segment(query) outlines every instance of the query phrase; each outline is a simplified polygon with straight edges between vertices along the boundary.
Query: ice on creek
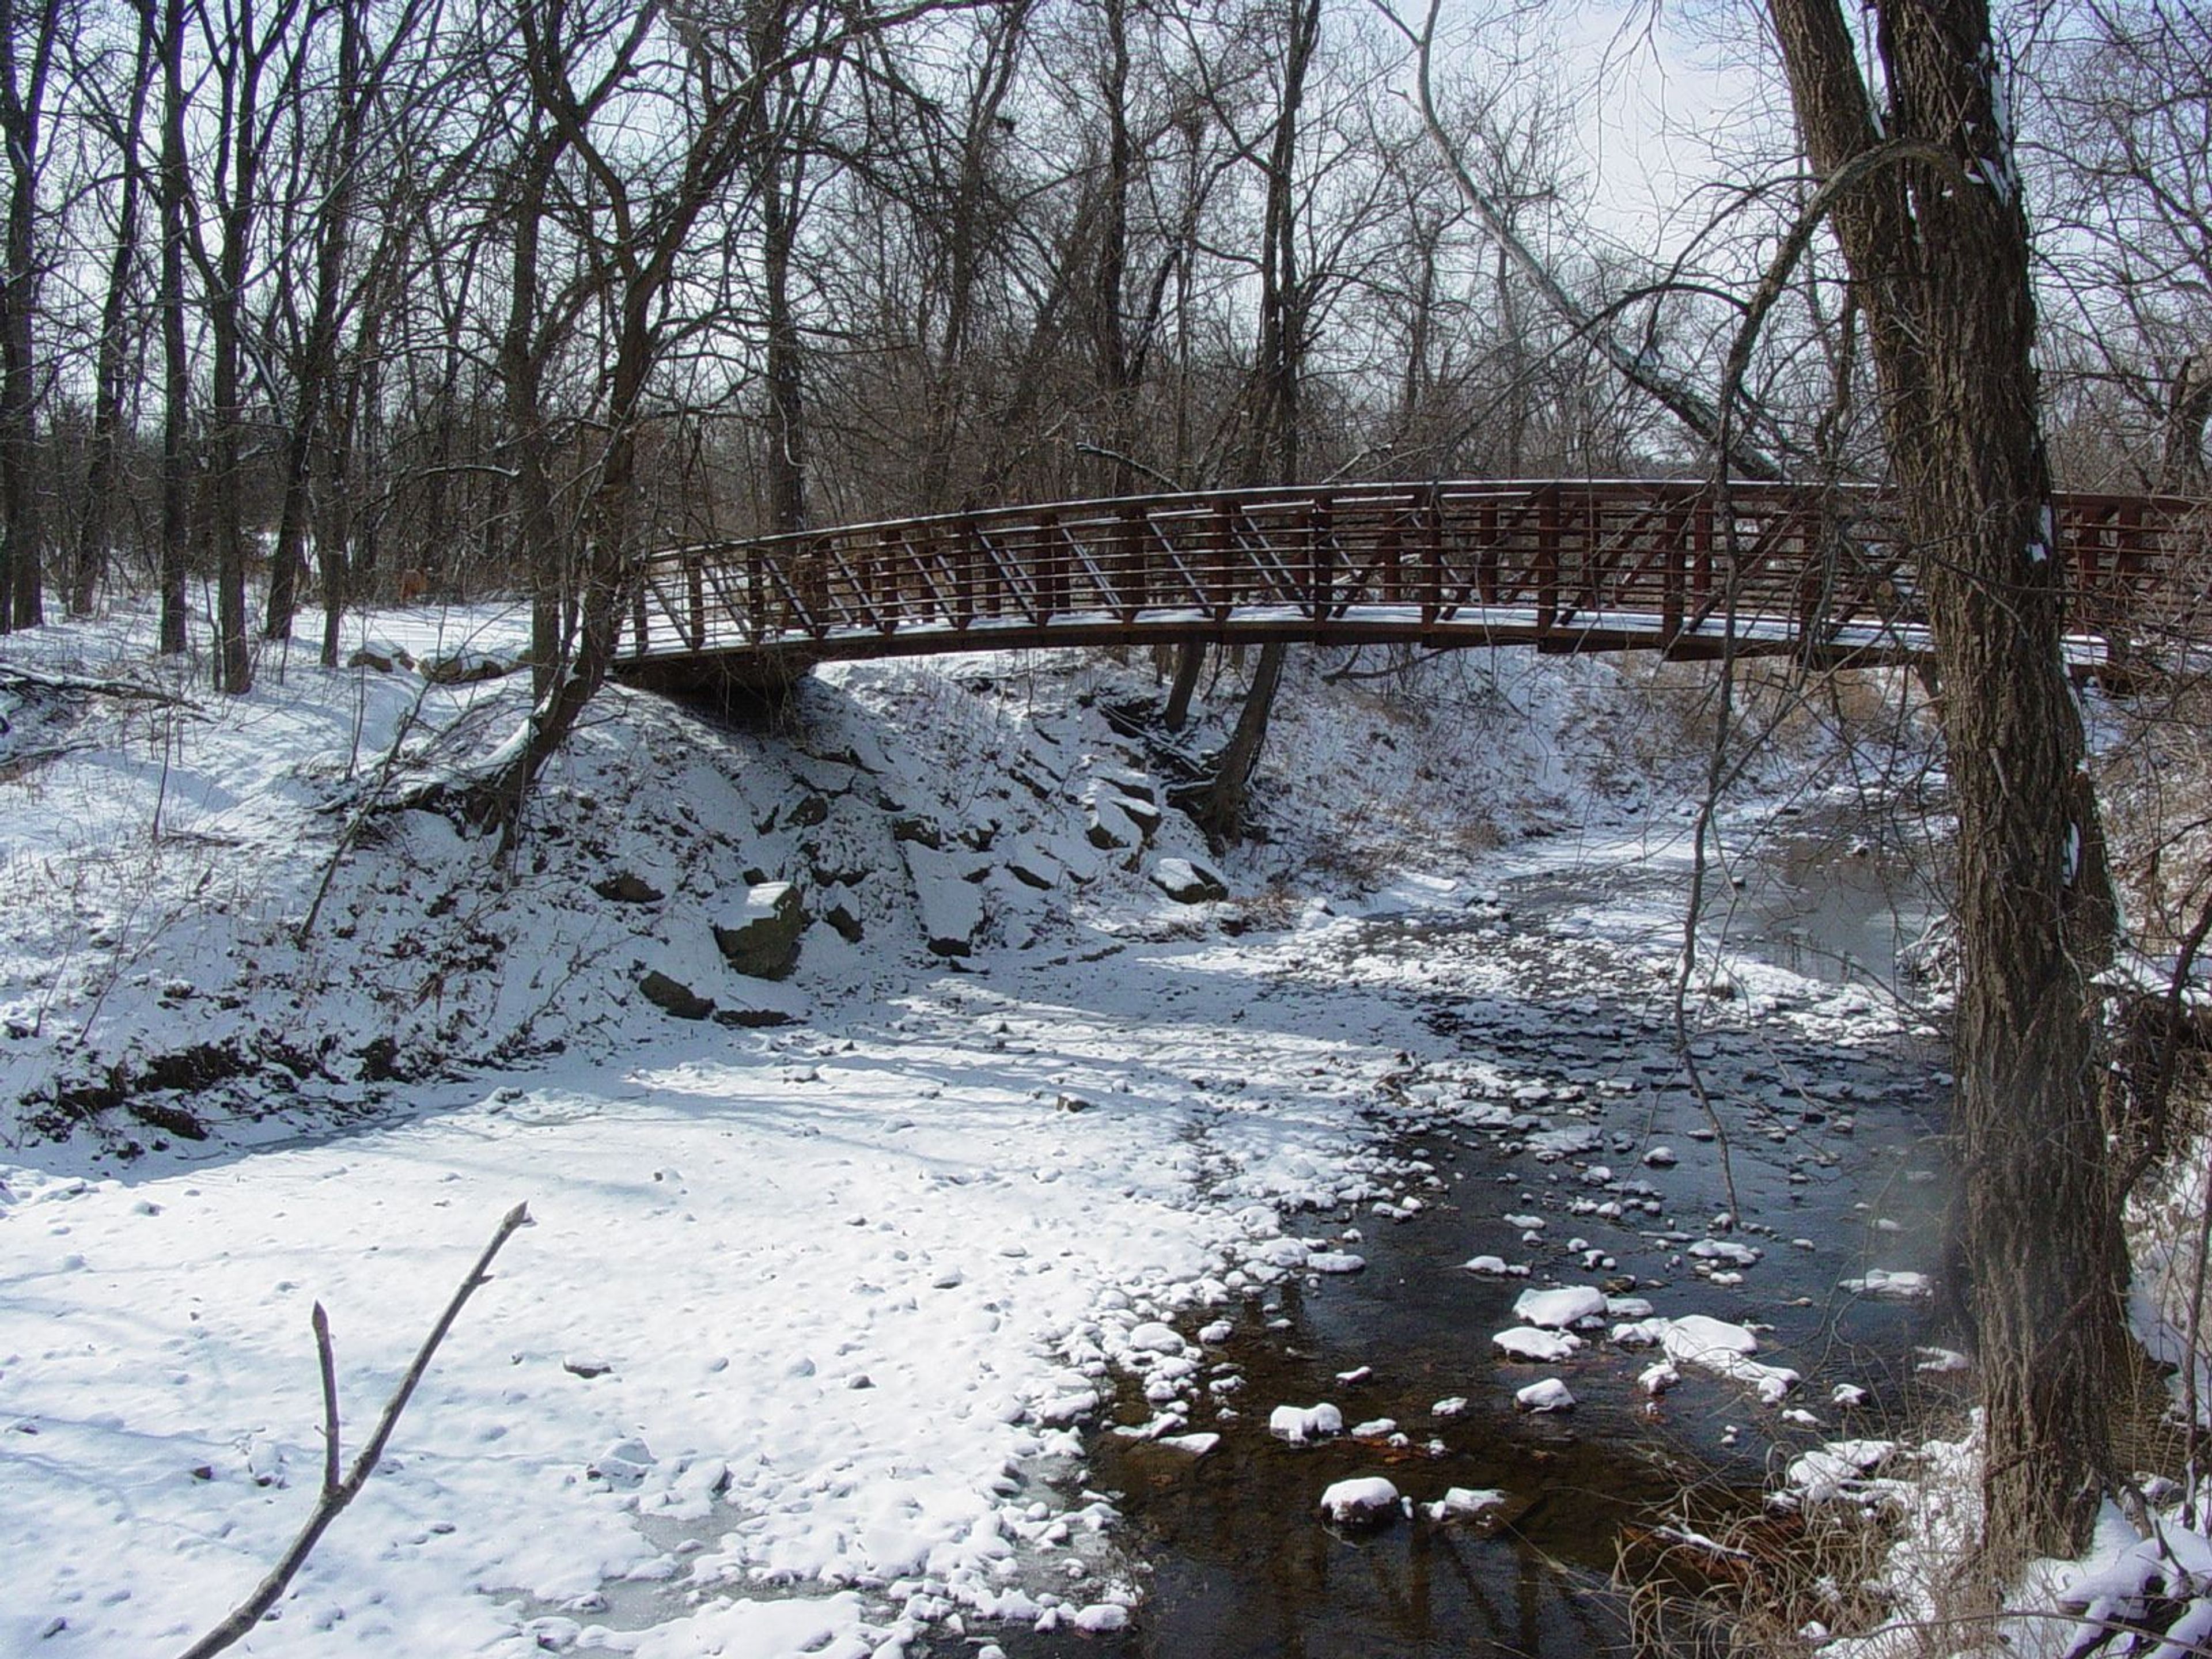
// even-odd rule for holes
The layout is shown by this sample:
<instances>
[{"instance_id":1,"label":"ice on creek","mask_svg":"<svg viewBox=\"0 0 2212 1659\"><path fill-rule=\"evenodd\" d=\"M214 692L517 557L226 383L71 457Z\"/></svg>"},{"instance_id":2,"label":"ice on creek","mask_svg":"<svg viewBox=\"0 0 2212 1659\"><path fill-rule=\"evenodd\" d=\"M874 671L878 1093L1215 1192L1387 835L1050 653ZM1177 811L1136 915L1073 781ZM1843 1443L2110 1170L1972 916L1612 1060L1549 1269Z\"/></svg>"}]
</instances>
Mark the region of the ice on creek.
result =
<instances>
[{"instance_id":1,"label":"ice on creek","mask_svg":"<svg viewBox=\"0 0 2212 1659\"><path fill-rule=\"evenodd\" d=\"M1549 1290L1530 1290L1522 1291L1513 1304L1512 1313L1527 1325L1560 1329L1589 1320L1603 1318L1607 1310L1607 1299L1603 1291L1589 1286L1567 1286Z\"/></svg>"},{"instance_id":2,"label":"ice on creek","mask_svg":"<svg viewBox=\"0 0 2212 1659\"><path fill-rule=\"evenodd\" d=\"M1540 1214L1528 1213L1509 1213L1502 1218L1507 1225L1525 1231L1540 1231L1546 1224L1546 1218Z\"/></svg>"},{"instance_id":3,"label":"ice on creek","mask_svg":"<svg viewBox=\"0 0 2212 1659\"><path fill-rule=\"evenodd\" d=\"M1924 1299L1933 1295L1933 1285L1928 1275L1918 1271L1870 1269L1862 1277L1842 1279L1840 1287L1854 1294L1900 1300Z\"/></svg>"},{"instance_id":4,"label":"ice on creek","mask_svg":"<svg viewBox=\"0 0 2212 1659\"><path fill-rule=\"evenodd\" d=\"M1449 1488L1442 1498L1422 1507L1426 1516L1433 1522L1480 1521L1498 1516L1508 1504L1507 1494L1500 1489Z\"/></svg>"},{"instance_id":5,"label":"ice on creek","mask_svg":"<svg viewBox=\"0 0 2212 1659\"><path fill-rule=\"evenodd\" d=\"M1757 1338L1747 1328L1708 1316L1693 1314L1676 1318L1654 1317L1616 1325L1612 1333L1613 1341L1625 1346L1656 1346L1675 1364L1695 1366L1752 1389L1764 1404L1778 1404L1802 1379L1796 1370L1751 1359L1759 1348Z\"/></svg>"},{"instance_id":6,"label":"ice on creek","mask_svg":"<svg viewBox=\"0 0 2212 1659\"><path fill-rule=\"evenodd\" d=\"M1309 1407L1285 1405L1275 1407L1269 1416L1269 1432L1294 1444L1303 1444L1313 1440L1330 1437L1342 1433L1345 1426L1341 1413L1334 1405L1325 1402Z\"/></svg>"},{"instance_id":7,"label":"ice on creek","mask_svg":"<svg viewBox=\"0 0 2212 1659\"><path fill-rule=\"evenodd\" d=\"M1519 1409L1534 1413L1565 1412L1574 1409L1577 1401L1565 1384L1557 1378L1547 1378L1516 1390L1516 1401Z\"/></svg>"},{"instance_id":8,"label":"ice on creek","mask_svg":"<svg viewBox=\"0 0 2212 1659\"><path fill-rule=\"evenodd\" d=\"M1401 1496L1392 1481L1378 1475L1340 1480L1325 1489L1319 1504L1326 1517L1336 1524L1376 1524L1386 1522L1400 1511Z\"/></svg>"},{"instance_id":9,"label":"ice on creek","mask_svg":"<svg viewBox=\"0 0 2212 1659\"><path fill-rule=\"evenodd\" d=\"M1584 1346L1580 1339L1568 1333L1522 1325L1494 1334L1491 1340L1510 1359L1538 1363L1552 1363L1571 1358Z\"/></svg>"}]
</instances>

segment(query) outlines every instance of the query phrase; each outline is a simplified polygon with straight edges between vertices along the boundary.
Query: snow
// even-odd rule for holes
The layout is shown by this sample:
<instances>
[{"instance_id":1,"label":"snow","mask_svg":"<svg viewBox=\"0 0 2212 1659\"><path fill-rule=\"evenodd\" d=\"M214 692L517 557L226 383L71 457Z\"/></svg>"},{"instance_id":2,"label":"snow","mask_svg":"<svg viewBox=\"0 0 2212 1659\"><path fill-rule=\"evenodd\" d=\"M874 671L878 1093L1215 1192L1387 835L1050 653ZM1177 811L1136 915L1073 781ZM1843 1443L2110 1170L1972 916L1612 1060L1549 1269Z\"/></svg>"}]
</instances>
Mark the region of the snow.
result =
<instances>
[{"instance_id":1,"label":"snow","mask_svg":"<svg viewBox=\"0 0 2212 1659\"><path fill-rule=\"evenodd\" d=\"M1577 1402L1565 1384L1557 1378L1547 1378L1516 1389L1516 1401L1521 1410L1536 1413L1568 1412L1574 1409Z\"/></svg>"},{"instance_id":2,"label":"snow","mask_svg":"<svg viewBox=\"0 0 2212 1659\"><path fill-rule=\"evenodd\" d=\"M1560 1330L1586 1320L1602 1319L1608 1309L1605 1291L1590 1286L1572 1286L1547 1291L1524 1290L1513 1304L1512 1313L1527 1324Z\"/></svg>"},{"instance_id":3,"label":"snow","mask_svg":"<svg viewBox=\"0 0 2212 1659\"><path fill-rule=\"evenodd\" d=\"M512 871L411 790L461 780L513 742L527 692L517 677L432 687L410 673L289 665L242 700L214 701L142 653L143 612L105 625L25 630L0 643L7 661L87 673L125 670L187 702L123 711L81 698L66 713L74 749L0 784L0 854L68 877L57 902L0 914L0 1081L12 1113L0 1151L2 1552L14 1564L0 1654L37 1653L55 1620L85 1651L165 1651L214 1622L273 1562L311 1506L324 1449L309 1307L329 1310L350 1453L501 1212L526 1200L532 1214L447 1340L374 1479L322 1541L254 1652L519 1654L562 1644L679 1655L893 1652L954 1616L1103 1633L1127 1623L1136 1582L1079 1470L1086 1426L1200 1461L1238 1429L1200 1425L1231 1389L1206 1359L1263 1286L1319 1296L1364 1264L1341 1221L1364 1207L1435 1215L1376 1154L1369 1109L1431 999L1510 988L1502 962L1441 988L1422 962L1333 949L1376 915L1482 916L1497 881L1584 859L1680 873L1680 834L1605 820L1562 735L1604 717L1613 666L1495 654L1437 667L1441 714L1424 726L1313 696L1285 701L1272 751L1312 784L1270 799L1272 842L1221 860L1232 892L1297 896L1241 938L1160 893L1147 871L1213 857L1181 815L1132 812L1150 777L1087 699L1110 670L1061 653L823 669L773 732L744 732L614 687L544 781ZM1595 1263L1641 1200L1577 1085L1496 1055L1467 1056L1459 1121L1510 1134L1544 1170L1504 1218L1549 1265L1543 1209L1588 1190ZM1633 1312L1668 1358L1778 1388L1747 1328L1570 1285L1525 1293L1505 1353L1629 1373L1634 1362L1557 1328ZM527 618L494 608L372 618L360 643L511 664ZM732 974L712 938L788 884L812 915L793 976L772 984ZM1560 933L1658 963L1679 949L1679 919L1650 890L1562 907ZM1894 1009L1727 954L1731 973L1825 1037L1898 1030ZM1327 1403L1275 1407L1266 1425L1302 1444L1344 1431ZM191 1094L151 1087L164 1063L204 1049L227 1074ZM641 994L652 971L713 1006L675 1019ZM1478 866L1437 873L1437 823L1466 826ZM1318 852L1372 877L1301 893ZM1514 839L1567 817L1594 826L1571 848ZM1524 1410L1571 1409L1563 1381L1515 1389ZM644 1600L619 1630L601 1620L612 1586ZM1528 1265L1479 1255L1470 1272L1525 1278ZM73 1119L70 1090L124 1092Z\"/></svg>"},{"instance_id":4,"label":"snow","mask_svg":"<svg viewBox=\"0 0 2212 1659\"><path fill-rule=\"evenodd\" d=\"M1523 1325L1494 1334L1491 1341L1507 1358L1519 1361L1550 1363L1571 1357L1584 1346L1581 1340L1571 1334Z\"/></svg>"},{"instance_id":5,"label":"snow","mask_svg":"<svg viewBox=\"0 0 2212 1659\"><path fill-rule=\"evenodd\" d=\"M1700 1368L1751 1389L1765 1404L1778 1404L1802 1379L1793 1369L1761 1363L1748 1357L1759 1350L1757 1337L1748 1328L1707 1315L1692 1314L1675 1318L1651 1317L1617 1325L1611 1333L1613 1342L1626 1346L1659 1346L1672 1363Z\"/></svg>"},{"instance_id":6,"label":"snow","mask_svg":"<svg viewBox=\"0 0 2212 1659\"><path fill-rule=\"evenodd\" d=\"M1387 1479L1376 1475L1345 1480L1330 1485L1321 1496L1320 1509L1329 1520L1338 1524L1373 1523L1386 1521L1398 1512L1401 1498L1396 1486Z\"/></svg>"},{"instance_id":7,"label":"snow","mask_svg":"<svg viewBox=\"0 0 2212 1659\"><path fill-rule=\"evenodd\" d=\"M1325 1402L1307 1408L1287 1404L1275 1407L1268 1419L1269 1432L1295 1445L1342 1434L1345 1427L1343 1417L1337 1407Z\"/></svg>"},{"instance_id":8,"label":"snow","mask_svg":"<svg viewBox=\"0 0 2212 1659\"><path fill-rule=\"evenodd\" d=\"M1841 1287L1855 1294L1901 1300L1925 1299L1933 1294L1933 1285L1926 1274L1915 1271L1869 1268L1863 1276L1840 1280Z\"/></svg>"},{"instance_id":9,"label":"snow","mask_svg":"<svg viewBox=\"0 0 2212 1659\"><path fill-rule=\"evenodd\" d=\"M1424 1506L1424 1512L1431 1520L1441 1522L1458 1521L1482 1521L1497 1516L1509 1504L1506 1493L1498 1489L1454 1487L1448 1489L1442 1499Z\"/></svg>"}]
</instances>

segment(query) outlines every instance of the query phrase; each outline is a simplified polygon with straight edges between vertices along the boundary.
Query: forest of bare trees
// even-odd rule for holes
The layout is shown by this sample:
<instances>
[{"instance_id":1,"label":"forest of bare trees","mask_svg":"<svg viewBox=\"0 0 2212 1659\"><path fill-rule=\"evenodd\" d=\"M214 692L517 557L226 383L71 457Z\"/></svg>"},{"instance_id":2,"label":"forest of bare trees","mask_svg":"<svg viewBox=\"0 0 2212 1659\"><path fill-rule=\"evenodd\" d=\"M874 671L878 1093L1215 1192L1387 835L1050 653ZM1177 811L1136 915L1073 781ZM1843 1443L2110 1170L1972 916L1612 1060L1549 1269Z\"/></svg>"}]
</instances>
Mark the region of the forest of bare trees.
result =
<instances>
[{"instance_id":1,"label":"forest of bare trees","mask_svg":"<svg viewBox=\"0 0 2212 1659\"><path fill-rule=\"evenodd\" d=\"M171 645L182 645L188 586L216 619L215 673L234 690L318 603L327 660L344 605L419 571L434 592L532 592L546 662L610 611L626 559L654 542L1011 500L1300 477L1599 474L1703 467L1702 436L1668 419L1637 366L1677 386L1714 384L1747 270L1802 193L1789 133L1682 258L1664 268L1586 229L1575 87L1507 19L1442 17L1433 135L1407 92L1407 42L1369 4L757 0L726 8L539 0L467 9L402 0L0 0L0 119L8 133L6 283L0 290L0 554L9 627L131 590L165 595ZM2208 45L2201 17L2160 8L2070 17L2024 82L2068 483L2197 478L2211 390L2202 305L2212 198L2203 167ZM1819 246L1759 343L1744 427L1793 469L1879 474L1878 420L1853 387L1863 348L1836 267Z\"/></svg>"},{"instance_id":2,"label":"forest of bare trees","mask_svg":"<svg viewBox=\"0 0 2212 1659\"><path fill-rule=\"evenodd\" d=\"M1577 134L1593 94L1547 54L1528 15L1393 12L1366 0L0 0L6 234L0 289L0 630L158 595L163 649L204 651L217 690L245 692L319 611L313 650L336 664L348 605L401 593L528 598L540 697L521 765L489 805L501 817L599 685L639 554L672 542L1015 501L1280 481L1693 472L1894 482L1923 544L1944 671L1954 747L1996 767L1956 778L1990 903L1966 918L1969 946L2003 968L1965 997L1972 1153L2007 1170L1975 1248L2012 1250L2051 1199L2048 1149L2020 1151L2021 1116L2098 1163L2088 1012L2096 811L2074 784L2082 738L2056 655L2054 574L2014 570L2051 487L2203 489L2212 391L2212 27L2203 9L2145 0L2021 14L2005 59L1978 0L1862 9L1788 0L1729 24L1797 111L1733 150L1697 230L1662 259L1593 231ZM2061 1307L2037 1296L1980 1303L1985 1336L2018 1352L2008 1454L2075 1456L2057 1498L2015 1495L2030 1540L2051 1547L2078 1530L2098 1460L2096 1425L2052 1414L2047 1397L2100 1385L2117 1332L2111 1300ZM1230 823L1267 714L1261 694L1231 741L1217 811ZM2081 1326L2079 1373L2037 1369L2053 1320ZM2118 1246L2095 1231L2064 1239L2108 1291ZM1802 236L1742 331L1759 272L1807 210ZM1185 655L1167 721L1188 708L1197 658Z\"/></svg>"}]
</instances>

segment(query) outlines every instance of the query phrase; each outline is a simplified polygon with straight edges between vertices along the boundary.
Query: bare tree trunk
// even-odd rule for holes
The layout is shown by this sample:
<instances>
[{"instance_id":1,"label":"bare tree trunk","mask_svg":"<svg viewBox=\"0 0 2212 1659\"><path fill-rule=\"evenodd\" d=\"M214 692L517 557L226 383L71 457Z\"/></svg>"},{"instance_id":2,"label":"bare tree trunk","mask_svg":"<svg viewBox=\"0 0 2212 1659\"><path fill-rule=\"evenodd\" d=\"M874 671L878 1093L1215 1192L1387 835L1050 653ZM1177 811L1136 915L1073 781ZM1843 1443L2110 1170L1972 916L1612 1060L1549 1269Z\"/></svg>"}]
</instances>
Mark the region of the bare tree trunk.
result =
<instances>
[{"instance_id":1,"label":"bare tree trunk","mask_svg":"<svg viewBox=\"0 0 2212 1659\"><path fill-rule=\"evenodd\" d=\"M1188 721L1189 710L1205 662L1206 647L1202 642L1186 640L1176 647L1175 671L1169 697L1162 714L1162 726L1170 732L1179 732Z\"/></svg>"},{"instance_id":2,"label":"bare tree trunk","mask_svg":"<svg viewBox=\"0 0 2212 1659\"><path fill-rule=\"evenodd\" d=\"M514 545L527 569L532 602L532 655L534 696L542 702L562 670L564 646L561 605L568 562L554 516L543 405L543 354L539 342L539 223L554 161L554 141L539 137L518 170L518 187L509 207L513 216L509 307L499 356L512 492Z\"/></svg>"},{"instance_id":3,"label":"bare tree trunk","mask_svg":"<svg viewBox=\"0 0 2212 1659\"><path fill-rule=\"evenodd\" d=\"M2212 422L2212 346L2190 355L2172 377L2168 388L2168 406L2160 486L2165 489L2188 494L2203 493L2209 483L2205 442L2208 422Z\"/></svg>"},{"instance_id":4,"label":"bare tree trunk","mask_svg":"<svg viewBox=\"0 0 2212 1659\"><path fill-rule=\"evenodd\" d=\"M1837 0L1771 0L1803 139L1816 170L1828 178L1889 143L1917 144L1915 155L1838 194L1831 216L1858 291L1881 389L1888 443L1931 620L1958 830L1956 916L1963 959L1955 1036L1961 1198L1954 1255L1964 1265L1983 1383L1988 1553L1999 1567L2029 1553L2073 1554L2087 1543L2110 1455L2107 1419L2121 1379L2124 1268L2098 1085L2095 974L2108 952L2113 908L2096 805L2083 769L2084 735L2059 651L2063 575L2053 544L2051 477L2039 426L2027 233L1985 0L1881 0L1875 15L1891 106L1878 116Z\"/></svg>"},{"instance_id":5,"label":"bare tree trunk","mask_svg":"<svg viewBox=\"0 0 2212 1659\"><path fill-rule=\"evenodd\" d=\"M0 0L0 134L9 161L9 184L4 242L4 267L0 267L0 631L43 621L42 538L38 485L37 383L33 320L39 272L35 232L45 92L58 40L59 0L45 0L24 23L15 0ZM25 35L28 35L28 61L21 55Z\"/></svg>"},{"instance_id":6,"label":"bare tree trunk","mask_svg":"<svg viewBox=\"0 0 2212 1659\"><path fill-rule=\"evenodd\" d=\"M138 0L139 34L126 116L116 131L121 172L116 241L103 307L94 378L94 409L82 495L78 540L69 581L69 608L75 616L89 615L106 562L128 351L127 307L137 262L138 222L144 171L141 160L140 133L155 66L160 33L153 0Z\"/></svg>"},{"instance_id":7,"label":"bare tree trunk","mask_svg":"<svg viewBox=\"0 0 2212 1659\"><path fill-rule=\"evenodd\" d=\"M161 46L164 82L160 199L162 231L160 294L164 364L159 648L163 654L179 654L187 648L186 575L190 535L189 376L184 301L187 177L184 134L185 95L183 75L183 43L190 0L166 0Z\"/></svg>"},{"instance_id":8,"label":"bare tree trunk","mask_svg":"<svg viewBox=\"0 0 2212 1659\"><path fill-rule=\"evenodd\" d=\"M763 221L763 273L768 306L766 376L769 419L768 471L770 487L770 528L778 533L803 530L810 521L806 495L807 447L801 337L789 294L805 157L801 155L773 157L764 172L760 194Z\"/></svg>"},{"instance_id":9,"label":"bare tree trunk","mask_svg":"<svg viewBox=\"0 0 2212 1659\"><path fill-rule=\"evenodd\" d=\"M1309 304L1300 282L1297 256L1297 205L1293 188L1299 115L1308 74L1320 42L1321 0L1291 0L1281 99L1267 163L1262 239L1258 401L1245 467L1247 483L1263 483L1271 468L1280 483L1296 483L1300 466L1301 396ZM1221 755L1212 787L1194 816L1211 837L1233 842L1243 832L1250 780L1265 740L1281 677L1285 645L1272 639L1263 645L1230 741Z\"/></svg>"},{"instance_id":10,"label":"bare tree trunk","mask_svg":"<svg viewBox=\"0 0 2212 1659\"><path fill-rule=\"evenodd\" d=\"M264 637L273 640L287 639L292 632L309 511L309 489L319 420L324 410L325 386L335 368L340 292L349 243L365 104L362 80L362 0L339 0L337 131L326 191L316 217L317 256L314 294L296 376L293 422L286 439L283 490L271 563Z\"/></svg>"}]
</instances>

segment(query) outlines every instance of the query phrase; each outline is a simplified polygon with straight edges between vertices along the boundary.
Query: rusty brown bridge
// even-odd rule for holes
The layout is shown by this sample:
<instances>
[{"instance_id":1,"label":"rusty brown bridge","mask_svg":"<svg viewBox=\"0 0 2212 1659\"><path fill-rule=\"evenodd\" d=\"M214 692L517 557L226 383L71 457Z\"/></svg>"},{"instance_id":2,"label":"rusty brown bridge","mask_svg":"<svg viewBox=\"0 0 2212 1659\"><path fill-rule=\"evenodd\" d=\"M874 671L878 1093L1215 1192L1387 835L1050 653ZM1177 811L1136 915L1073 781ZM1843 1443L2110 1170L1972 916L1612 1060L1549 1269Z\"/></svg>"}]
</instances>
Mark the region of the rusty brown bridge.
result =
<instances>
[{"instance_id":1,"label":"rusty brown bridge","mask_svg":"<svg viewBox=\"0 0 2212 1659\"><path fill-rule=\"evenodd\" d=\"M1558 653L1652 648L1678 657L1784 653L1820 665L1897 663L1925 655L1929 639L1909 546L1891 501L1877 491L1760 483L1454 481L1227 490L1000 507L672 549L647 557L628 607L616 672L641 684L768 683L822 660L1013 647L1280 639L1326 643L1528 644ZM2079 672L2095 672L2140 641L2194 621L2207 570L2205 503L2179 497L2073 494L2058 496L2049 539L2069 574L2068 653Z\"/></svg>"}]
</instances>

